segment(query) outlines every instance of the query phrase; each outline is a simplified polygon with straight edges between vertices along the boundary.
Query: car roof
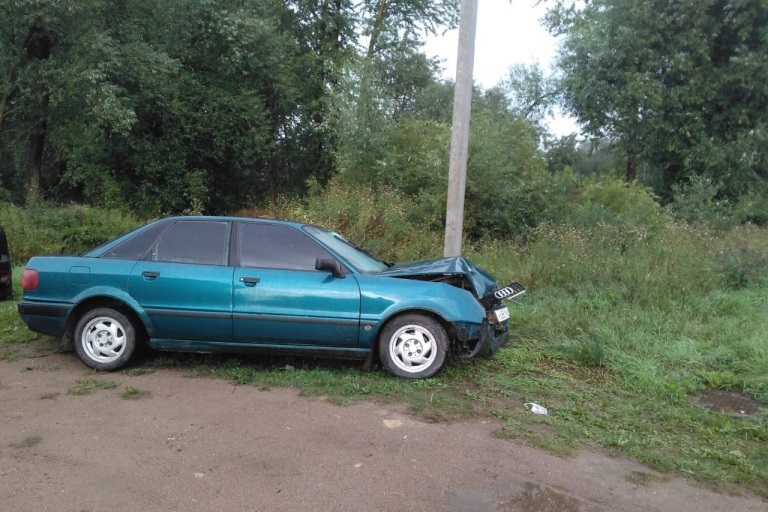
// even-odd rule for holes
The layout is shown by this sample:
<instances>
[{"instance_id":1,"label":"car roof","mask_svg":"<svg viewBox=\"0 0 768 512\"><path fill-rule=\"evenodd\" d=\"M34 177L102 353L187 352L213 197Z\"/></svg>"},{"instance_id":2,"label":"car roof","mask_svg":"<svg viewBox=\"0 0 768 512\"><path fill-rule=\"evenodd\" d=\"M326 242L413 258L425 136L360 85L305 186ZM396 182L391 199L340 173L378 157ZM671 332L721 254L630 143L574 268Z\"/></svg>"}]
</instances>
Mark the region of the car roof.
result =
<instances>
[{"instance_id":1,"label":"car roof","mask_svg":"<svg viewBox=\"0 0 768 512\"><path fill-rule=\"evenodd\" d=\"M197 220L212 221L243 222L269 224L278 224L293 227L291 228L299 229L310 224L293 221L274 219L257 218L230 216L206 216L202 215L192 216L186 216L185 215L164 217L147 223L129 232L115 238L99 246L93 248L86 252L87 255L97 257L107 251L139 233L159 224L167 224L179 221L193 221Z\"/></svg>"},{"instance_id":2,"label":"car roof","mask_svg":"<svg viewBox=\"0 0 768 512\"><path fill-rule=\"evenodd\" d=\"M177 216L165 217L156 221L156 222L160 222L184 220L198 220L221 221L241 221L289 225L295 227L300 227L311 224L309 223L279 219L265 218L240 217L236 216L209 216L199 215L197 216Z\"/></svg>"}]
</instances>

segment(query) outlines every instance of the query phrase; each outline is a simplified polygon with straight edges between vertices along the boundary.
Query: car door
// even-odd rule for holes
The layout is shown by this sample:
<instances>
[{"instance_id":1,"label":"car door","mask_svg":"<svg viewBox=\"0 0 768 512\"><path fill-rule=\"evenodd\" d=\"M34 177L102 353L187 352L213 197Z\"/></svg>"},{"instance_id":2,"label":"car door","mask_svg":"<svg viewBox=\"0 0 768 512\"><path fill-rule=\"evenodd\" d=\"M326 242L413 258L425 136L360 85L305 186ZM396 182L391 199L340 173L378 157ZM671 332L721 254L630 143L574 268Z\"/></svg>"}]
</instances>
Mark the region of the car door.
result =
<instances>
[{"instance_id":1,"label":"car door","mask_svg":"<svg viewBox=\"0 0 768 512\"><path fill-rule=\"evenodd\" d=\"M274 345L320 345L330 347L357 347L360 316L360 290L354 275L346 273L344 277L334 277L327 271L315 270L316 258L334 258L331 254L299 229L289 225L254 222L240 222L237 238L240 265L234 271L233 337L235 341Z\"/></svg>"},{"instance_id":2,"label":"car door","mask_svg":"<svg viewBox=\"0 0 768 512\"><path fill-rule=\"evenodd\" d=\"M230 342L232 335L231 319L233 267L229 265L229 254L231 222L223 220L179 220L166 230L154 244L143 260L136 263L129 280L129 293L143 308L151 321L151 337L156 340L213 341Z\"/></svg>"}]
</instances>

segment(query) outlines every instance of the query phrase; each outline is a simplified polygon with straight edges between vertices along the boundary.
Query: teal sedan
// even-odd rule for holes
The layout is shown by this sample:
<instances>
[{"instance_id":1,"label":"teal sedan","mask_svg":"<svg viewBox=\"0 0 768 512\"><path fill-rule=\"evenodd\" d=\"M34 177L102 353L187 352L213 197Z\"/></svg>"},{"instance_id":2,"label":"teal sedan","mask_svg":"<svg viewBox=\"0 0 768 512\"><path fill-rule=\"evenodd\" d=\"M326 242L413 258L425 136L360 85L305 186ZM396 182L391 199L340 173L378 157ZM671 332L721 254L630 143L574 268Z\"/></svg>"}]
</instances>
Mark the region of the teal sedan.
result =
<instances>
[{"instance_id":1,"label":"teal sedan","mask_svg":"<svg viewBox=\"0 0 768 512\"><path fill-rule=\"evenodd\" d=\"M525 292L519 282L500 287L491 275L461 257L392 265L377 259L334 232L321 227L294 222L246 218L202 217L169 217L144 226L81 255L33 256L22 274L23 299L18 303L19 314L30 330L60 338L65 348L73 348L86 366L106 372L126 366L140 343L157 350L203 352L264 353L360 359L369 367L377 361L393 375L408 378L428 378L439 372L450 357L490 356L508 337L509 308L502 303Z\"/></svg>"}]
</instances>

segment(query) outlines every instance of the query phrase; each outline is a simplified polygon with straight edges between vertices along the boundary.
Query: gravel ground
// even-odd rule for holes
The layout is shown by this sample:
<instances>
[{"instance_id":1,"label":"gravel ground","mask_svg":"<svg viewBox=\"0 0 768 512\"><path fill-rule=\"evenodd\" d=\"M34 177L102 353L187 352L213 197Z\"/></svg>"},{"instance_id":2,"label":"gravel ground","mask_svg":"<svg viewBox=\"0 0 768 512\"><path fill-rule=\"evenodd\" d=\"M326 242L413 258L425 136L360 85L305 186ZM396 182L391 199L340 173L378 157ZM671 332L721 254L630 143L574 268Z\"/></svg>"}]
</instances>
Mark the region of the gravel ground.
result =
<instances>
[{"instance_id":1,"label":"gravel ground","mask_svg":"<svg viewBox=\"0 0 768 512\"><path fill-rule=\"evenodd\" d=\"M295 390L234 386L222 380L185 378L179 371L164 368L148 375L132 376L120 373L93 375L70 353L0 363L0 511L130 512L135 511L558 511L768 511L768 503L757 496L726 496L696 486L686 480L660 475L636 462L586 450L571 458L560 458L517 442L492 438L491 431L499 425L488 421L429 424L413 420L401 408L365 403L341 408L322 399L300 397ZM114 380L119 386L80 396L67 393L83 378ZM147 398L130 400L120 397L129 386L151 393Z\"/></svg>"}]
</instances>

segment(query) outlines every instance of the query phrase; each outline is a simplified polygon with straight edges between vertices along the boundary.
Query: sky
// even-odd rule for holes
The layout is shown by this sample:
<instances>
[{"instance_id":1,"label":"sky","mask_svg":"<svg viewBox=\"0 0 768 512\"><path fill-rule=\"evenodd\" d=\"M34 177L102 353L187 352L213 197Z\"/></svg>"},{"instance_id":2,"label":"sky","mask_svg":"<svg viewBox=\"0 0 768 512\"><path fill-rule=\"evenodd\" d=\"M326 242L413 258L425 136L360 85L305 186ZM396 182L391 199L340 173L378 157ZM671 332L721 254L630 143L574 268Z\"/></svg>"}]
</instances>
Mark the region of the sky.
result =
<instances>
[{"instance_id":1,"label":"sky","mask_svg":"<svg viewBox=\"0 0 768 512\"><path fill-rule=\"evenodd\" d=\"M473 75L474 82L486 89L495 85L506 76L511 65L519 63L528 64L539 63L545 71L549 70L557 50L557 41L539 24L547 9L544 5L535 5L535 0L478 0L478 8ZM458 30L453 30L443 36L428 39L423 51L429 56L436 56L443 59L444 77L455 80L458 39ZM566 135L579 130L573 119L559 116L549 121L550 130L557 136Z\"/></svg>"}]
</instances>

